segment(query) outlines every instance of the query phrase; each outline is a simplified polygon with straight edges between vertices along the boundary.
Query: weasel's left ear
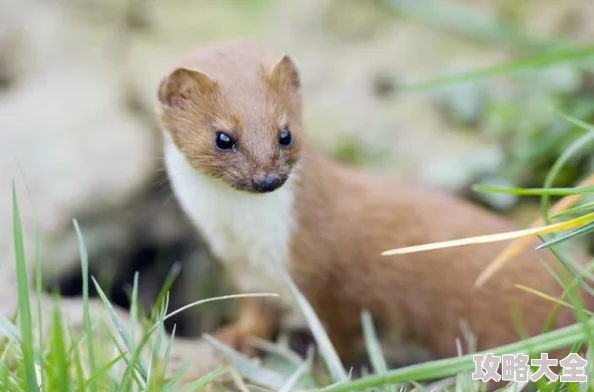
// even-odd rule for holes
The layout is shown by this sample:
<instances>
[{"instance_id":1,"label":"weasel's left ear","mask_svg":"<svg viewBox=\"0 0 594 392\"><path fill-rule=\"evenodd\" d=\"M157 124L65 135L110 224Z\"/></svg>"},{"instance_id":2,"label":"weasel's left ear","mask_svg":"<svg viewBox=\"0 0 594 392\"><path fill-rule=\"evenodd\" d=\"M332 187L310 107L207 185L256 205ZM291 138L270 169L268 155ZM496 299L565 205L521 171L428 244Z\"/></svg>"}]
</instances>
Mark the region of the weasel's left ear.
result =
<instances>
[{"instance_id":1,"label":"weasel's left ear","mask_svg":"<svg viewBox=\"0 0 594 392\"><path fill-rule=\"evenodd\" d=\"M284 55L273 67L270 76L270 80L272 85L280 87L281 86L289 86L298 91L301 87L301 82L299 72L294 62L290 56Z\"/></svg>"},{"instance_id":2,"label":"weasel's left ear","mask_svg":"<svg viewBox=\"0 0 594 392\"><path fill-rule=\"evenodd\" d=\"M158 89L158 96L160 103L168 107L178 107L193 97L197 98L205 98L213 95L216 88L216 83L211 77L204 73L199 71L182 68L177 68L169 75L161 80Z\"/></svg>"}]
</instances>

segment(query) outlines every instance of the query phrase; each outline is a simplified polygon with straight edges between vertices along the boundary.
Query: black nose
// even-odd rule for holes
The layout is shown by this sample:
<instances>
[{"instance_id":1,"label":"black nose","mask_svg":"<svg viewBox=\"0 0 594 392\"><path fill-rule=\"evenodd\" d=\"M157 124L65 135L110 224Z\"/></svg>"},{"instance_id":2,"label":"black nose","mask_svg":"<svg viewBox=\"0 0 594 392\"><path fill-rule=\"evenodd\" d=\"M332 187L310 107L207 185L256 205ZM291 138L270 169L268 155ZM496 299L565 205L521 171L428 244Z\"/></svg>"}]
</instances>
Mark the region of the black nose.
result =
<instances>
[{"instance_id":1,"label":"black nose","mask_svg":"<svg viewBox=\"0 0 594 392\"><path fill-rule=\"evenodd\" d=\"M263 193L267 192L271 192L277 189L281 186L283 182L280 176L276 175L266 175L261 177L260 177L253 180L253 185L255 190Z\"/></svg>"}]
</instances>

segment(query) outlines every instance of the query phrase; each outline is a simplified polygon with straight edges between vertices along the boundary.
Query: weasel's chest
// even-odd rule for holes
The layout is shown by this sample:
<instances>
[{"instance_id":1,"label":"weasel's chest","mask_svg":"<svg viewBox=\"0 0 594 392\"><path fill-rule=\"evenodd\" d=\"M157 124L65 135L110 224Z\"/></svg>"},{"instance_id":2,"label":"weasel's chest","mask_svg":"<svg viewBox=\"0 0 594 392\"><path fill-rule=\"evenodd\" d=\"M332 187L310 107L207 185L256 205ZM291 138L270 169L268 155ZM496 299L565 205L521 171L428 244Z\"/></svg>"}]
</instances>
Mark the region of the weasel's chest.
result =
<instances>
[{"instance_id":1,"label":"weasel's chest","mask_svg":"<svg viewBox=\"0 0 594 392\"><path fill-rule=\"evenodd\" d=\"M274 265L288 267L290 263L290 249L294 223L292 186L290 182L276 191L268 194L252 194L235 190L194 170L177 149L171 147L166 150L166 161L170 180L176 196L185 212L198 228L214 254L225 266L226 270L239 292L271 292L279 294L286 307L292 307L292 297Z\"/></svg>"},{"instance_id":2,"label":"weasel's chest","mask_svg":"<svg viewBox=\"0 0 594 392\"><path fill-rule=\"evenodd\" d=\"M187 203L194 222L199 228L202 234L210 245L212 251L225 265L243 291L260 291L268 289L272 282L278 282L278 278L275 273L274 265L288 266L290 262L291 217L286 210L276 208L281 201L272 199L266 203L256 200L235 199L212 195L202 195L202 198L192 198L193 203L200 203L201 207L191 206Z\"/></svg>"}]
</instances>

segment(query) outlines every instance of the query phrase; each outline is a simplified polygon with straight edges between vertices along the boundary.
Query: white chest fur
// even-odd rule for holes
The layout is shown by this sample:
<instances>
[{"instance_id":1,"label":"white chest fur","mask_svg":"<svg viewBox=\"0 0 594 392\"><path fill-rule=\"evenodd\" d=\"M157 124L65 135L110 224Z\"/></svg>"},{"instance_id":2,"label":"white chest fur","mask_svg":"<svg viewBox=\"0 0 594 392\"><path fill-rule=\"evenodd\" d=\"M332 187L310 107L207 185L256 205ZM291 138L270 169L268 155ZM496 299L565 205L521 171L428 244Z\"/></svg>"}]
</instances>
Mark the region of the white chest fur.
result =
<instances>
[{"instance_id":1,"label":"white chest fur","mask_svg":"<svg viewBox=\"0 0 594 392\"><path fill-rule=\"evenodd\" d=\"M240 292L270 292L279 294L281 302L288 311L285 324L302 324L300 313L293 304L291 295L274 265L279 263L286 268L290 261L290 243L294 224L293 201L293 184L291 180L275 192L264 194L253 194L238 191L219 181L194 170L172 141L166 138L165 143L165 161L169 177L175 194L185 212L201 232L213 252L224 264L227 272Z\"/></svg>"}]
</instances>

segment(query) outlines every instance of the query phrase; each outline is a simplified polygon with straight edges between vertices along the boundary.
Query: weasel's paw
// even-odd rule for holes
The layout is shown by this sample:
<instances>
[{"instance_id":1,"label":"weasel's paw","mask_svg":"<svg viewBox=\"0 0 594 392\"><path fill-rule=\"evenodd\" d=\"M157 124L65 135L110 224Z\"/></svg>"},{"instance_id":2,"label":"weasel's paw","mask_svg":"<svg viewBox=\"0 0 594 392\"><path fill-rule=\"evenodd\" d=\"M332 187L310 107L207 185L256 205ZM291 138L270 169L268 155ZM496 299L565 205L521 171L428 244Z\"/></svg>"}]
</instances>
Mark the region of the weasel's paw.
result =
<instances>
[{"instance_id":1,"label":"weasel's paw","mask_svg":"<svg viewBox=\"0 0 594 392\"><path fill-rule=\"evenodd\" d=\"M249 331L248 331L234 324L220 328L215 334L216 339L249 357L255 357L258 353L256 349L249 343L253 336Z\"/></svg>"}]
</instances>

